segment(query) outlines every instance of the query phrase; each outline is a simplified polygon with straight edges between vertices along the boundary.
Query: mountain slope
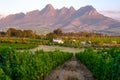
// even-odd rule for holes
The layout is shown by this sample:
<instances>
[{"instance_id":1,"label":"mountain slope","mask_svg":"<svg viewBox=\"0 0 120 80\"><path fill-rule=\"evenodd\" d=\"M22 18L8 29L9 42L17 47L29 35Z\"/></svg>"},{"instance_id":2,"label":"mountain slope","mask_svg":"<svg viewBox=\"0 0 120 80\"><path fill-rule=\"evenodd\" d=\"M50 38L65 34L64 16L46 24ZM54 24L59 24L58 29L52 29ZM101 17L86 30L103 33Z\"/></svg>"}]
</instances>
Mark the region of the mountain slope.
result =
<instances>
[{"instance_id":1,"label":"mountain slope","mask_svg":"<svg viewBox=\"0 0 120 80\"><path fill-rule=\"evenodd\" d=\"M62 28L65 32L78 31L92 31L105 32L118 33L120 32L120 30L116 30L119 29L120 29L120 22L119 22L115 20L105 16L97 12L97 10L93 7L89 5L81 8L77 10L75 10L72 6L69 8L64 7L60 9L54 9L54 8L51 4L47 4L41 11L37 10L32 11L25 14L23 13L13 14L1 19L0 22L0 29L5 29L10 27L14 27L24 29L30 29L35 30L40 33L47 33L46 30L48 31L48 32L53 30L57 28Z\"/></svg>"}]
</instances>

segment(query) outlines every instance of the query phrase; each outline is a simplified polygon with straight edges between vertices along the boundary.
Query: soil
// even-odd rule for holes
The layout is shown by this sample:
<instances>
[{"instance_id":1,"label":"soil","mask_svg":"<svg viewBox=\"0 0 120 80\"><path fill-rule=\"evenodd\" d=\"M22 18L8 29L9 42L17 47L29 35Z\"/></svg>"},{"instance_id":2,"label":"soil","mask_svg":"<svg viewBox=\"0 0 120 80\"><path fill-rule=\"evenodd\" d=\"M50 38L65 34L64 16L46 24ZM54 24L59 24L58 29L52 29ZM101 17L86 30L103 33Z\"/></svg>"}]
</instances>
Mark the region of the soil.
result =
<instances>
[{"instance_id":1,"label":"soil","mask_svg":"<svg viewBox=\"0 0 120 80\"><path fill-rule=\"evenodd\" d=\"M44 80L97 80L95 79L94 79L91 72L87 69L85 65L83 65L80 61L76 59L75 54L74 54L72 58L68 61L67 61L62 65L58 67L54 70L47 76L46 76Z\"/></svg>"}]
</instances>

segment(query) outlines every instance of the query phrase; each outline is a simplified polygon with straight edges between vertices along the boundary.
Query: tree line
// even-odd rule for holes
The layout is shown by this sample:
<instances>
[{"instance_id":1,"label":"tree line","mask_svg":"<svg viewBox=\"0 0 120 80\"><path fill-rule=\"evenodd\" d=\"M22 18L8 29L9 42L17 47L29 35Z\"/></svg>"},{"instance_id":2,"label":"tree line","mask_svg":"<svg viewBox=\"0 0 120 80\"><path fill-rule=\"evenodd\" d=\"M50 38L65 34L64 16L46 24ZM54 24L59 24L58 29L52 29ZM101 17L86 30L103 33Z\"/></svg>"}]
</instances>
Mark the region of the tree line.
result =
<instances>
[{"instance_id":1,"label":"tree line","mask_svg":"<svg viewBox=\"0 0 120 80\"><path fill-rule=\"evenodd\" d=\"M45 35L44 37L47 37L45 38L50 39L62 37L99 37L108 36L105 34L91 32L84 32L86 31L82 32L67 32L67 33L62 31L62 29L60 28L56 28L58 29L53 30L53 32L51 32ZM13 28L9 28L6 32L2 31L0 32L0 36L16 37L20 37L35 38L42 36L37 34L31 30L22 30Z\"/></svg>"},{"instance_id":2,"label":"tree line","mask_svg":"<svg viewBox=\"0 0 120 80\"><path fill-rule=\"evenodd\" d=\"M52 38L65 37L99 37L108 36L105 34L98 33L92 32L84 32L86 31L82 32L68 32L66 33L61 30L63 29L58 28L56 29L52 32L47 34L46 37L48 38Z\"/></svg>"},{"instance_id":3,"label":"tree line","mask_svg":"<svg viewBox=\"0 0 120 80\"><path fill-rule=\"evenodd\" d=\"M23 37L30 38L34 38L38 36L36 33L31 30L22 30L13 28L9 28L6 32L2 31L0 32L0 36L4 36L13 37Z\"/></svg>"}]
</instances>

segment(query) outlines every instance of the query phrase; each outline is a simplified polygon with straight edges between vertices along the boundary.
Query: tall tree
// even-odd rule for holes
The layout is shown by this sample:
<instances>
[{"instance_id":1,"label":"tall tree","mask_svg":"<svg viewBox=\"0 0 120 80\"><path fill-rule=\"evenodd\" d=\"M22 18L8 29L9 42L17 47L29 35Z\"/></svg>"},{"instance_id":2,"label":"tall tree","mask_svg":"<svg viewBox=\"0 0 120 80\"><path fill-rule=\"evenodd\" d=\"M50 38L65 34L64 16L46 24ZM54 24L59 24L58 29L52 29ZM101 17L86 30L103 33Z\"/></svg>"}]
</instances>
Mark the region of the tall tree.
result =
<instances>
[{"instance_id":1,"label":"tall tree","mask_svg":"<svg viewBox=\"0 0 120 80\"><path fill-rule=\"evenodd\" d=\"M17 33L16 34L16 29L14 28L9 28L7 31L8 36L11 37L15 37Z\"/></svg>"},{"instance_id":2,"label":"tall tree","mask_svg":"<svg viewBox=\"0 0 120 80\"><path fill-rule=\"evenodd\" d=\"M57 35L53 33L50 33L46 35L47 38L52 40L53 38L57 38Z\"/></svg>"},{"instance_id":3,"label":"tall tree","mask_svg":"<svg viewBox=\"0 0 120 80\"><path fill-rule=\"evenodd\" d=\"M23 32L23 36L26 37L33 37L34 34L32 30L24 30Z\"/></svg>"},{"instance_id":4,"label":"tall tree","mask_svg":"<svg viewBox=\"0 0 120 80\"><path fill-rule=\"evenodd\" d=\"M0 36L6 36L6 32L2 31L0 32Z\"/></svg>"},{"instance_id":5,"label":"tall tree","mask_svg":"<svg viewBox=\"0 0 120 80\"><path fill-rule=\"evenodd\" d=\"M62 35L63 32L62 31L60 28L58 28L52 32L57 35Z\"/></svg>"}]
</instances>

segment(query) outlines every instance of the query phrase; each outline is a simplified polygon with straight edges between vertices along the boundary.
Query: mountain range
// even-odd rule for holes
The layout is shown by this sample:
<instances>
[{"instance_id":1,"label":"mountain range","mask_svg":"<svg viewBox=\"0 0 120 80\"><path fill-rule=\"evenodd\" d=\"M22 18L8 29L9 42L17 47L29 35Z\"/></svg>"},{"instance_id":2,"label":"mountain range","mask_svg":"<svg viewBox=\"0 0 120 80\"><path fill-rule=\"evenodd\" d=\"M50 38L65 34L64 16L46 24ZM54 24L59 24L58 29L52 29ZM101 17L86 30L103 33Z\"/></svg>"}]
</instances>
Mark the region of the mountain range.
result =
<instances>
[{"instance_id":1,"label":"mountain range","mask_svg":"<svg viewBox=\"0 0 120 80\"><path fill-rule=\"evenodd\" d=\"M72 32L87 31L102 32L112 34L119 34L120 32L120 22L111 18L105 16L99 13L93 6L89 5L88 5L84 7L79 8L81 9L75 10L72 6L69 8L64 7L60 9L55 9L51 4L47 4L42 10L36 10L25 13L27 14L20 12L22 13L12 14L7 16L1 19L0 20L0 29L7 29L11 27L17 28L20 29L31 29L39 33L46 33L50 32L55 29L57 28L61 28L64 32Z\"/></svg>"}]
</instances>

